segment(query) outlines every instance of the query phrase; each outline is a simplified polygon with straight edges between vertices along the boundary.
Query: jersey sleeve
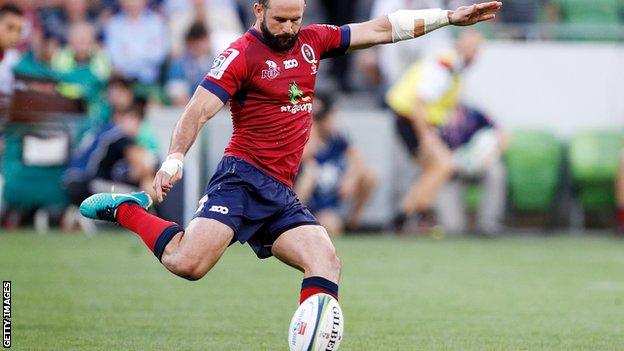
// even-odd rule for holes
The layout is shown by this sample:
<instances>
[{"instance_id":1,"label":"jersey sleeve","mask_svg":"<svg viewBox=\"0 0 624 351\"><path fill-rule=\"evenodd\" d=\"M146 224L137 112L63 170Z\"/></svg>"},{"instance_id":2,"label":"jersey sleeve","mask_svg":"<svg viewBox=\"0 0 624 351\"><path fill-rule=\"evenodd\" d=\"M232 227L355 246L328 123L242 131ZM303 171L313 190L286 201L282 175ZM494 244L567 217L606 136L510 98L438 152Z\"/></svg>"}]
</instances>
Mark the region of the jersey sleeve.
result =
<instances>
[{"instance_id":1,"label":"jersey sleeve","mask_svg":"<svg viewBox=\"0 0 624 351\"><path fill-rule=\"evenodd\" d=\"M351 40L351 33L349 25L344 25L340 27L332 25L322 25L316 24L309 27L313 32L317 47L320 51L320 58L323 59L344 55L349 48Z\"/></svg>"},{"instance_id":2,"label":"jersey sleeve","mask_svg":"<svg viewBox=\"0 0 624 351\"><path fill-rule=\"evenodd\" d=\"M246 78L247 70L243 51L237 47L229 47L216 57L210 70L202 82L201 86L216 95L225 103L241 88Z\"/></svg>"}]
</instances>

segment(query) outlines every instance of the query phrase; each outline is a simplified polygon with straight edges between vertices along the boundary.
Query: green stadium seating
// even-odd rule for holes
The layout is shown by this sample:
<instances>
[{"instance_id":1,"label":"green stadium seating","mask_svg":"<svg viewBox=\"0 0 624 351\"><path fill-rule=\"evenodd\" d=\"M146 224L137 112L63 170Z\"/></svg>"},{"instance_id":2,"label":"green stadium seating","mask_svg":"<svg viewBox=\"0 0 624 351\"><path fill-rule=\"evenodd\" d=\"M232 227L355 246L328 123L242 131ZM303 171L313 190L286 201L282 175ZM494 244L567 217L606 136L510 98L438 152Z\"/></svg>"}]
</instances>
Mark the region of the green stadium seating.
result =
<instances>
[{"instance_id":1,"label":"green stadium seating","mask_svg":"<svg viewBox=\"0 0 624 351\"><path fill-rule=\"evenodd\" d=\"M622 10L624 7L624 1L620 0L556 0L560 7L563 22L573 24L616 24L621 23Z\"/></svg>"},{"instance_id":2,"label":"green stadium seating","mask_svg":"<svg viewBox=\"0 0 624 351\"><path fill-rule=\"evenodd\" d=\"M581 204L585 210L605 210L613 208L615 204L614 195L614 183L619 163L620 154L624 144L622 134L608 131L589 131L577 135L571 140L569 153L571 174L577 194Z\"/></svg>"},{"instance_id":3,"label":"green stadium seating","mask_svg":"<svg viewBox=\"0 0 624 351\"><path fill-rule=\"evenodd\" d=\"M561 174L562 158L563 152L561 143L551 132L525 130L513 132L508 148L505 153L504 157L508 172L509 198L513 209L521 211L549 211L553 204L557 192Z\"/></svg>"},{"instance_id":4,"label":"green stadium seating","mask_svg":"<svg viewBox=\"0 0 624 351\"><path fill-rule=\"evenodd\" d=\"M6 146L2 161L5 180L3 195L3 200L7 207L27 210L45 207L62 207L67 204L66 196L61 185L61 179L65 166L27 166L22 161L22 139L25 134L35 131L36 129L25 124L11 124L6 128L5 140Z\"/></svg>"}]
</instances>

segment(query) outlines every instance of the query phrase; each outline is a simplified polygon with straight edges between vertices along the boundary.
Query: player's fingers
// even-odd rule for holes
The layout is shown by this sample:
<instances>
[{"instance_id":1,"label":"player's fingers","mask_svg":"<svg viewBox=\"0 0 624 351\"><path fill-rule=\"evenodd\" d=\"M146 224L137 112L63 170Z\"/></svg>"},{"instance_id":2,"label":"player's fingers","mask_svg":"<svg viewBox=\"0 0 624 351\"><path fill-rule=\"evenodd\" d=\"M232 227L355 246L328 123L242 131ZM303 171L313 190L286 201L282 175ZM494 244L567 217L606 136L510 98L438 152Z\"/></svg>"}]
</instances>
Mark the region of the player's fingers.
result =
<instances>
[{"instance_id":1,"label":"player's fingers","mask_svg":"<svg viewBox=\"0 0 624 351\"><path fill-rule=\"evenodd\" d=\"M491 20L495 18L495 15L493 14L487 14L489 15L484 15L479 18L479 21L486 21Z\"/></svg>"},{"instance_id":2,"label":"player's fingers","mask_svg":"<svg viewBox=\"0 0 624 351\"><path fill-rule=\"evenodd\" d=\"M162 202L162 180L160 172L158 172L154 180L154 184L153 184L157 199L160 202Z\"/></svg>"},{"instance_id":3,"label":"player's fingers","mask_svg":"<svg viewBox=\"0 0 624 351\"><path fill-rule=\"evenodd\" d=\"M497 1L493 1L489 2L486 2L478 4L476 6L478 10L490 10L499 9L502 5L502 3Z\"/></svg>"}]
</instances>

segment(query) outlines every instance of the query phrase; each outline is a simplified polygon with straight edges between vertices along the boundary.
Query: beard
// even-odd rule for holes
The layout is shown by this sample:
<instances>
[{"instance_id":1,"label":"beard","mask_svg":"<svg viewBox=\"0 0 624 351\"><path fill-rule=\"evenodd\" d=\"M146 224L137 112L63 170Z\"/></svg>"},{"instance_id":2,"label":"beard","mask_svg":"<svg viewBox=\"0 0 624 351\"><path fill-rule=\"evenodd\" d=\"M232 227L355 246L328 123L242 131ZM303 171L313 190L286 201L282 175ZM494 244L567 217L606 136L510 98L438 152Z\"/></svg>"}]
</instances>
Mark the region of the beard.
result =
<instances>
[{"instance_id":1,"label":"beard","mask_svg":"<svg viewBox=\"0 0 624 351\"><path fill-rule=\"evenodd\" d=\"M272 49L280 52L287 51L293 48L298 38L299 32L292 35L287 34L277 35L272 34L266 24L264 20L260 25L262 32L262 34L268 45Z\"/></svg>"}]
</instances>

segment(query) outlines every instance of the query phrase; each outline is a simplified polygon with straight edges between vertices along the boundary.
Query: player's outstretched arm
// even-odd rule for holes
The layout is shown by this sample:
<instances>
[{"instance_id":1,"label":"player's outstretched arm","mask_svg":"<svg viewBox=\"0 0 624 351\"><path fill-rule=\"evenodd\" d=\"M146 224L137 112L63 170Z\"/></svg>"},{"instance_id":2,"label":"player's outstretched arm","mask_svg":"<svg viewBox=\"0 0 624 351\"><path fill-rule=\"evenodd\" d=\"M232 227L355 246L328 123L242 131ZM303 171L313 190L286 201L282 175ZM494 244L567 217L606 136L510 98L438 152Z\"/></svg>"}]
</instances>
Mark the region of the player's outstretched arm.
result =
<instances>
[{"instance_id":1,"label":"player's outstretched arm","mask_svg":"<svg viewBox=\"0 0 624 351\"><path fill-rule=\"evenodd\" d=\"M153 182L153 187L156 193L157 201L162 202L175 183L182 178L183 164L184 157L196 139L199 132L205 123L215 115L224 105L221 99L203 87L198 87L177 123L172 136L168 157L159 170L156 175Z\"/></svg>"},{"instance_id":2,"label":"player's outstretched arm","mask_svg":"<svg viewBox=\"0 0 624 351\"><path fill-rule=\"evenodd\" d=\"M350 50L362 49L376 45L396 42L415 38L447 25L466 26L493 19L496 13L501 8L502 3L498 1L490 1L468 6L463 6L453 11L437 9L419 10L399 10L384 17L361 23L350 24L351 34Z\"/></svg>"}]
</instances>

